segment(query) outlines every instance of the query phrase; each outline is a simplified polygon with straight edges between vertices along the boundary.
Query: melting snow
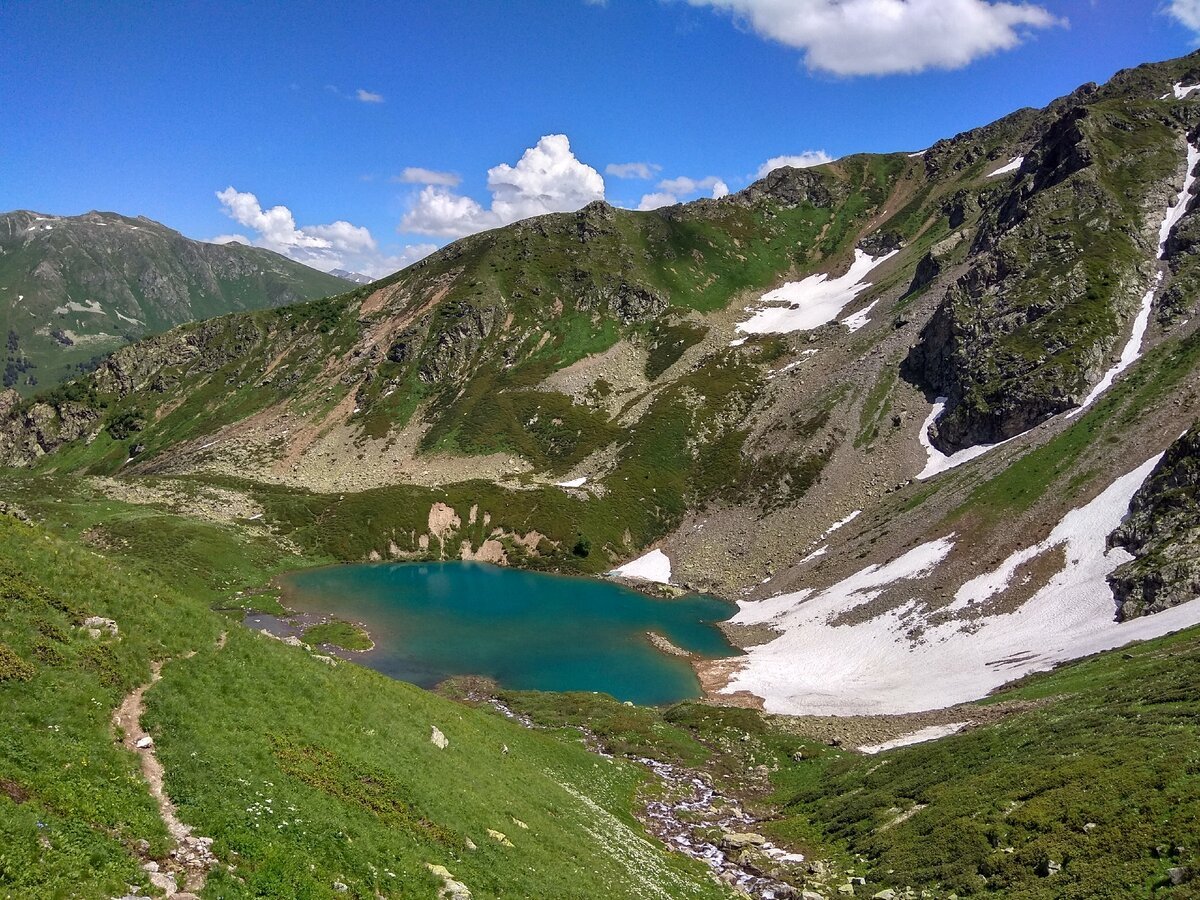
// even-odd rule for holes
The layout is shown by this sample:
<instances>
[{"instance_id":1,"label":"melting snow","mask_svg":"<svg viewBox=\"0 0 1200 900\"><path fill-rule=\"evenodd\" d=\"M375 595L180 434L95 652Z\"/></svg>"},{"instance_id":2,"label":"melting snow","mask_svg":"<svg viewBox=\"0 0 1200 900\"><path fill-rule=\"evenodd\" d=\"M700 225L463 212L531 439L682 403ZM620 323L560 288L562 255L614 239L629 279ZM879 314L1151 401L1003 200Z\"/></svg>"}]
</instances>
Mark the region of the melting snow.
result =
<instances>
[{"instance_id":1,"label":"melting snow","mask_svg":"<svg viewBox=\"0 0 1200 900\"><path fill-rule=\"evenodd\" d=\"M746 343L747 338L743 337L729 341L729 347L735 347L740 346Z\"/></svg>"},{"instance_id":2,"label":"melting snow","mask_svg":"<svg viewBox=\"0 0 1200 900\"><path fill-rule=\"evenodd\" d=\"M908 158L912 158L923 157L929 151L924 150L908 154Z\"/></svg>"},{"instance_id":3,"label":"melting snow","mask_svg":"<svg viewBox=\"0 0 1200 900\"><path fill-rule=\"evenodd\" d=\"M751 334L776 333L811 330L833 321L848 304L871 286L865 279L874 268L899 251L894 251L879 257L872 257L856 248L854 261L847 272L840 277L831 279L825 274L812 275L798 282L790 282L763 295L759 302L766 304L782 304L756 310L746 307L755 314L747 321L736 324L737 330Z\"/></svg>"},{"instance_id":4,"label":"melting snow","mask_svg":"<svg viewBox=\"0 0 1200 900\"><path fill-rule=\"evenodd\" d=\"M102 315L106 314L105 311L97 301L89 300L85 304L81 304L74 301L68 301L65 305L54 308L54 313L60 315L64 315L69 312L85 313Z\"/></svg>"},{"instance_id":5,"label":"melting snow","mask_svg":"<svg viewBox=\"0 0 1200 900\"><path fill-rule=\"evenodd\" d=\"M1200 89L1200 84L1194 85L1186 86L1181 83L1174 83L1172 93L1165 94L1159 99L1169 99L1173 95L1175 99L1184 99L1192 92Z\"/></svg>"},{"instance_id":6,"label":"melting snow","mask_svg":"<svg viewBox=\"0 0 1200 900\"><path fill-rule=\"evenodd\" d=\"M885 589L932 572L953 548L952 536L919 545L886 565L868 567L824 591L803 590L758 602L743 602L733 622L744 624L771 624L782 632L774 641L748 649L744 667L724 690L746 690L763 698L767 711L796 714L861 714L909 712L943 707L980 698L1007 682L1065 661L1171 632L1200 623L1200 602L1192 602L1149 616L1122 623L1115 622L1115 603L1105 576L1131 556L1120 548L1106 551L1106 536L1121 522L1130 499L1160 458L1156 456L1117 480L1091 502L1067 514L1046 540L1015 554L994 570L969 581L956 594L954 605L960 611L997 594L1020 563L1048 547L1065 545L1067 565L1015 612L935 625L925 622L915 600L855 624L832 626L830 619L871 601Z\"/></svg>"},{"instance_id":7,"label":"melting snow","mask_svg":"<svg viewBox=\"0 0 1200 900\"><path fill-rule=\"evenodd\" d=\"M947 401L947 397L939 397L935 400L932 410L920 429L919 440L927 452L927 464L917 476L917 480L924 480L940 473L954 468L982 455L993 448L1008 442L1012 438L993 444L984 444L972 446L951 454L945 454L932 445L928 433L930 428L944 412Z\"/></svg>"},{"instance_id":8,"label":"melting snow","mask_svg":"<svg viewBox=\"0 0 1200 900\"><path fill-rule=\"evenodd\" d=\"M865 308L841 320L841 324L847 327L852 333L864 327L869 321L869 315L872 310L878 301L874 301Z\"/></svg>"},{"instance_id":9,"label":"melting snow","mask_svg":"<svg viewBox=\"0 0 1200 900\"><path fill-rule=\"evenodd\" d=\"M566 488L579 488L585 485L587 481L587 476L584 476L566 481L555 483L555 486Z\"/></svg>"},{"instance_id":10,"label":"melting snow","mask_svg":"<svg viewBox=\"0 0 1200 900\"><path fill-rule=\"evenodd\" d=\"M1111 386L1115 378L1137 361L1142 353L1142 345L1156 294L1163 280L1163 273L1158 271L1151 286L1143 296L1139 310L1134 321L1130 337L1124 347L1118 360L1092 389L1080 406L1068 412L1066 418L1072 418L1080 414ZM1200 150L1189 144L1187 152L1187 166L1183 188L1173 205L1166 210L1159 232L1159 240L1156 259L1162 260L1165 255L1167 242L1172 231L1185 213L1196 178L1193 172L1200 160ZM1196 85L1186 90L1190 92L1200 87Z\"/></svg>"},{"instance_id":11,"label":"melting snow","mask_svg":"<svg viewBox=\"0 0 1200 900\"><path fill-rule=\"evenodd\" d=\"M842 519L834 523L824 532L819 540L823 540L831 535L835 532L853 521L862 514L862 510L854 510Z\"/></svg>"},{"instance_id":12,"label":"melting snow","mask_svg":"<svg viewBox=\"0 0 1200 900\"><path fill-rule=\"evenodd\" d=\"M1017 156L1006 164L988 174L987 177L991 178L1010 173L1019 170L1024 161L1024 156Z\"/></svg>"},{"instance_id":13,"label":"melting snow","mask_svg":"<svg viewBox=\"0 0 1200 900\"><path fill-rule=\"evenodd\" d=\"M858 748L862 753L873 754L901 747L938 739L956 733L969 725L969 721L939 725L933 725L882 743L873 745L865 745Z\"/></svg>"},{"instance_id":14,"label":"melting snow","mask_svg":"<svg viewBox=\"0 0 1200 900\"><path fill-rule=\"evenodd\" d=\"M613 570L608 574L665 584L670 584L671 572L671 561L661 549L656 549L640 557Z\"/></svg>"}]
</instances>

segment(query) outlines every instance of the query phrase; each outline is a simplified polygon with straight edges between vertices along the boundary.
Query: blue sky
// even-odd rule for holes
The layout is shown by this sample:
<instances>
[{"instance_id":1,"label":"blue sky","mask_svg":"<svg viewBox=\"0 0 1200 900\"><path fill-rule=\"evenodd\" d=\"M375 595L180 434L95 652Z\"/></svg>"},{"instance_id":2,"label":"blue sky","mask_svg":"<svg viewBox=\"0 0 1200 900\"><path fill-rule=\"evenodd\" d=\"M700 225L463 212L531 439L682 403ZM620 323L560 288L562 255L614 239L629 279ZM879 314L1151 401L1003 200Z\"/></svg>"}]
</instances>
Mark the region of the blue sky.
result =
<instances>
[{"instance_id":1,"label":"blue sky","mask_svg":"<svg viewBox=\"0 0 1200 900\"><path fill-rule=\"evenodd\" d=\"M1103 81L1119 68L1188 53L1197 45L1200 0L1058 0L1005 4L976 0L446 0L380 4L252 3L43 3L8 0L0 6L0 206L71 215L95 208L150 216L199 239L234 234L327 268L339 263L378 274L458 235L546 209L575 207L600 194L618 205L636 207L743 188L772 157L915 149L1023 106L1041 105L1089 80Z\"/></svg>"}]
</instances>

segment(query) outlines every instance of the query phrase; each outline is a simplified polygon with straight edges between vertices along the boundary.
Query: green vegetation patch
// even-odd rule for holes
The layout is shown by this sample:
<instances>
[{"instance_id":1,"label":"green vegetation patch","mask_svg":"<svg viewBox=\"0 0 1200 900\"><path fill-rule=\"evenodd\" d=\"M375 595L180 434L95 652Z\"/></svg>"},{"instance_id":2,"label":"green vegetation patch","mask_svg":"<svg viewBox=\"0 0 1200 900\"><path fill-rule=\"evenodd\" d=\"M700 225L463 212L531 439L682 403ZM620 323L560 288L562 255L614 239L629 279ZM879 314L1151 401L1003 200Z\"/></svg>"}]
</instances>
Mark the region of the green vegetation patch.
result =
<instances>
[{"instance_id":1,"label":"green vegetation patch","mask_svg":"<svg viewBox=\"0 0 1200 900\"><path fill-rule=\"evenodd\" d=\"M310 644L326 644L352 651L364 651L372 649L374 644L366 630L359 625L339 620L336 620L308 627L303 633L302 640Z\"/></svg>"}]
</instances>

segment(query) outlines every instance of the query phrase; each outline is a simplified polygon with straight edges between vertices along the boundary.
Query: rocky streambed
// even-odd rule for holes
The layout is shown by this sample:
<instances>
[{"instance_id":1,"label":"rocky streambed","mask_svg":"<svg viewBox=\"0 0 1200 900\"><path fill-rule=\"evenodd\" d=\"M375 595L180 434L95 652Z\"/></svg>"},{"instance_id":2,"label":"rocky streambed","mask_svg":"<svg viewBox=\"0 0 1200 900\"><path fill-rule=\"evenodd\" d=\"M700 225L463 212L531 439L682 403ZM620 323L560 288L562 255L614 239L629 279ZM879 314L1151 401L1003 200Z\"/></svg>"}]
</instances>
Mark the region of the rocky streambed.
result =
<instances>
[{"instance_id":1,"label":"rocky streambed","mask_svg":"<svg viewBox=\"0 0 1200 900\"><path fill-rule=\"evenodd\" d=\"M802 855L777 847L753 829L759 824L737 801L720 793L704 773L641 756L631 760L645 767L656 779L643 792L644 802L639 817L646 829L672 850L704 863L720 881L758 900L782 900L807 896L800 888L808 877L826 872L822 862L808 863ZM515 711L496 698L468 695L467 700L485 700L494 710L529 729L540 727L530 718ZM577 727L590 751L609 759L613 758L600 739L585 728Z\"/></svg>"}]
</instances>

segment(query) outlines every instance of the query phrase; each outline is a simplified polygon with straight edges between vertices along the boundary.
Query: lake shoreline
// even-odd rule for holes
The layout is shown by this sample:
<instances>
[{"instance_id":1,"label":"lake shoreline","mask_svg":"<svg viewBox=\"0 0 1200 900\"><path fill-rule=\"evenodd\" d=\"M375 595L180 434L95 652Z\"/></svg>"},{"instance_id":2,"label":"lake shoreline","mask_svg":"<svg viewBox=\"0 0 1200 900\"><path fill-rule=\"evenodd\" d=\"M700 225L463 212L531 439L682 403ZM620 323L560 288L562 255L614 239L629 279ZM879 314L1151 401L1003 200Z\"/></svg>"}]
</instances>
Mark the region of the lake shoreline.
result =
<instances>
[{"instance_id":1,"label":"lake shoreline","mask_svg":"<svg viewBox=\"0 0 1200 900\"><path fill-rule=\"evenodd\" d=\"M598 691L652 707L709 696L698 669L706 660L741 655L742 649L721 626L738 608L730 601L708 595L638 590L610 579L499 566L485 562L456 560L437 562L400 561L322 566L281 573L272 580L284 611L279 615L247 614L246 625L301 640L306 629L333 621L347 621L363 631L373 645L370 649L352 650L321 643L324 651L431 690L448 677L471 676L495 680L509 690Z\"/></svg>"}]
</instances>

